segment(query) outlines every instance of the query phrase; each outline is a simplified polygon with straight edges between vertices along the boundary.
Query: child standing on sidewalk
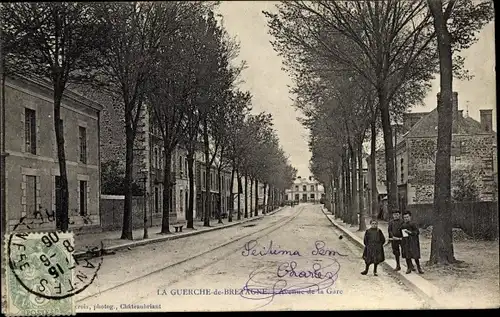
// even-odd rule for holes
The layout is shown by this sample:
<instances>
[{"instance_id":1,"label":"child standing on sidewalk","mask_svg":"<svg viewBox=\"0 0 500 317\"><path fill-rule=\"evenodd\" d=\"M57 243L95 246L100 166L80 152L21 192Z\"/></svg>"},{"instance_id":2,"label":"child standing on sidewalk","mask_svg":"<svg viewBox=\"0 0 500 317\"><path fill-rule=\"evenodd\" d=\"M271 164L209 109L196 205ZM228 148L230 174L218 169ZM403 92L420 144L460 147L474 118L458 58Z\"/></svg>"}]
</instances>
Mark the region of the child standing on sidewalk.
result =
<instances>
[{"instance_id":1,"label":"child standing on sidewalk","mask_svg":"<svg viewBox=\"0 0 500 317\"><path fill-rule=\"evenodd\" d=\"M411 222L411 213L408 211L406 211L403 216L404 223L401 227L402 232L403 236L401 243L402 255L406 260L407 265L407 269L406 274L408 274L415 270L411 260L414 259L417 269L420 274L424 273L421 268L419 260L420 258L419 230L415 223Z\"/></svg>"},{"instance_id":2,"label":"child standing on sidewalk","mask_svg":"<svg viewBox=\"0 0 500 317\"><path fill-rule=\"evenodd\" d=\"M403 223L401 218L401 214L399 210L394 210L392 216L393 214L393 219L389 222L388 227L389 242L391 240L392 251L395 257L396 262L396 266L395 271L399 271L401 269L400 264L400 257L401 253L400 251L402 235L401 227Z\"/></svg>"},{"instance_id":3,"label":"child standing on sidewalk","mask_svg":"<svg viewBox=\"0 0 500 317\"><path fill-rule=\"evenodd\" d=\"M365 233L364 239L364 243L365 247L363 253L363 258L365 262L365 270L360 274L364 275L368 274L369 266L374 263L374 276L377 276L377 267L379 263L385 261L384 249L383 248L385 241L386 241L382 231L378 228L378 224L376 220L371 220L370 225L372 226Z\"/></svg>"}]
</instances>

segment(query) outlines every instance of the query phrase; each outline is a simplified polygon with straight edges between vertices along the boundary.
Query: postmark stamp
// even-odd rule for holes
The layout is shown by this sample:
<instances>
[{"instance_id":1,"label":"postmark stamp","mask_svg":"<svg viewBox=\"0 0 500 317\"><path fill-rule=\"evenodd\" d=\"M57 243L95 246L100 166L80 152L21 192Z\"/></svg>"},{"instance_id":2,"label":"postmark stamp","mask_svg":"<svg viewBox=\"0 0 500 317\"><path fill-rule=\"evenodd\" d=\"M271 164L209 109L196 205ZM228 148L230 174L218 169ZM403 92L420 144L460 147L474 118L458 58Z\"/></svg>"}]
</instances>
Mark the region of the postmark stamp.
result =
<instances>
[{"instance_id":1,"label":"postmark stamp","mask_svg":"<svg viewBox=\"0 0 500 317\"><path fill-rule=\"evenodd\" d=\"M8 261L6 269L6 279L7 293L6 314L10 316L36 316L59 315L75 315L75 295L86 289L94 280L102 262L102 258L97 263L84 259L77 260L74 255L74 244L73 233L53 232L43 233L11 233L6 236L6 260Z\"/></svg>"}]
</instances>

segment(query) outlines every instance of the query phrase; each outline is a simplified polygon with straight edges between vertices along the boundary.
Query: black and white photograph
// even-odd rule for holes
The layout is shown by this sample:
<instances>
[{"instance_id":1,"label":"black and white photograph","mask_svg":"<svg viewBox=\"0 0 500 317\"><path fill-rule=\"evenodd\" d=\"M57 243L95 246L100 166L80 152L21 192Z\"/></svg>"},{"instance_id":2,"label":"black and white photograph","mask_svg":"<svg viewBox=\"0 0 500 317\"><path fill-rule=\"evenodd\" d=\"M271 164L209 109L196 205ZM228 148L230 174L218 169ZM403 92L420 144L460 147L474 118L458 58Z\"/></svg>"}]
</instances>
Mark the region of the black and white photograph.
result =
<instances>
[{"instance_id":1,"label":"black and white photograph","mask_svg":"<svg viewBox=\"0 0 500 317\"><path fill-rule=\"evenodd\" d=\"M4 2L0 4L0 132L1 312L8 316L69 316L89 313L317 311L483 309L500 308L499 234L495 30L495 3L491 0L334 0L326 1L208 1Z\"/></svg>"}]
</instances>

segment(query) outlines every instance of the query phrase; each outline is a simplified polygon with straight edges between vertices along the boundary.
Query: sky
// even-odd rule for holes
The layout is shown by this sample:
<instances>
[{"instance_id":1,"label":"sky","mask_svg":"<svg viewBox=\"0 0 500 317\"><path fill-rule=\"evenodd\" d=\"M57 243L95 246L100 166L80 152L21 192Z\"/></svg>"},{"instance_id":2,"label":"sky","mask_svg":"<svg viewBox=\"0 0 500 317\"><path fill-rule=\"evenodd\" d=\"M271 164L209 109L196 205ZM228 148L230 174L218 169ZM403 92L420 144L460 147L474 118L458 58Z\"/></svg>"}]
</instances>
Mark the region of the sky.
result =
<instances>
[{"instance_id":1,"label":"sky","mask_svg":"<svg viewBox=\"0 0 500 317\"><path fill-rule=\"evenodd\" d=\"M309 163L311 156L307 143L309 133L296 119L302 115L292 105L293 101L288 87L293 85L292 81L282 69L282 59L277 54L270 43L272 37L268 34L267 21L262 11L274 11L275 1L224 1L220 4L219 11L223 18L223 25L231 36L236 37L240 44L240 51L239 58L246 61L248 67L242 74L243 81L239 86L251 92L253 96L252 106L254 114L263 111L272 114L274 125L283 148L289 157L289 161L298 171L298 176L306 177L310 176ZM479 121L479 109L493 109L493 126L496 127L495 60L495 52L494 25L492 21L479 33L479 41L461 54L465 57L465 65L474 78L469 81L454 80L453 89L458 92L459 109L463 109L465 115L468 107L468 115ZM430 111L436 107L436 95L439 90L439 77L437 76L428 95L424 100L422 105L415 105L410 111L415 112Z\"/></svg>"}]
</instances>

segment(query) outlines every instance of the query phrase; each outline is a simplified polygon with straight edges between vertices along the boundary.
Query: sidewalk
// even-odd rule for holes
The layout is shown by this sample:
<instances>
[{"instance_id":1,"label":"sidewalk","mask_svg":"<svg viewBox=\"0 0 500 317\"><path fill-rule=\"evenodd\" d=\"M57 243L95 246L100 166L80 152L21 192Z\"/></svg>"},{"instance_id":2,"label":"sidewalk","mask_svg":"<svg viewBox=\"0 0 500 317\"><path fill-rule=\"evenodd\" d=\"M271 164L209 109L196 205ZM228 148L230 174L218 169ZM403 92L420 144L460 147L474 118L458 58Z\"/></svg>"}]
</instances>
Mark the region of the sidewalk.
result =
<instances>
[{"instance_id":1,"label":"sidewalk","mask_svg":"<svg viewBox=\"0 0 500 317\"><path fill-rule=\"evenodd\" d=\"M91 254L97 256L100 254L109 254L121 249L130 248L148 244L182 238L211 231L218 230L230 227L259 219L275 213L286 207L280 207L275 210L270 212L265 215L259 214L259 216L250 218L243 218L239 221L234 217L232 222L228 222L227 218L223 220L223 224L219 224L217 219L211 219L210 223L211 227L203 227L203 222L199 220L194 221L194 229L188 229L184 227L181 232L175 234L175 229L170 225L171 234L158 234L161 230L161 225L158 226L148 227L148 239L143 239L144 228L140 228L133 230L133 236L134 240L126 240L120 239L122 230L99 232L101 233L87 233L75 234L75 257L87 256Z\"/></svg>"},{"instance_id":2,"label":"sidewalk","mask_svg":"<svg viewBox=\"0 0 500 317\"><path fill-rule=\"evenodd\" d=\"M453 241L455 258L463 263L447 267L430 267L426 265L430 255L431 234L420 228L420 237L421 259L424 274L417 274L413 272L406 275L406 264L404 260L401 261L401 271L393 273L404 283L422 296L431 300L433 308L463 308L498 308L500 302L499 279L499 262L498 253L499 245L498 241L475 241L471 240L461 241ZM364 247L363 242L364 232L358 231L358 226L351 226L334 217L323 209L323 211L333 225L343 232L360 247ZM392 272L396 265L391 247L388 243L384 249L386 259L383 265ZM388 238L388 223L384 221L379 221L378 227L382 230L386 238ZM366 220L367 228L369 228L369 219ZM362 252L360 249L360 257Z\"/></svg>"}]
</instances>

